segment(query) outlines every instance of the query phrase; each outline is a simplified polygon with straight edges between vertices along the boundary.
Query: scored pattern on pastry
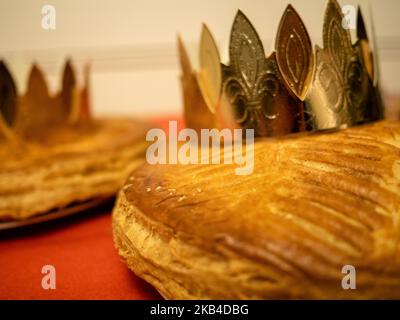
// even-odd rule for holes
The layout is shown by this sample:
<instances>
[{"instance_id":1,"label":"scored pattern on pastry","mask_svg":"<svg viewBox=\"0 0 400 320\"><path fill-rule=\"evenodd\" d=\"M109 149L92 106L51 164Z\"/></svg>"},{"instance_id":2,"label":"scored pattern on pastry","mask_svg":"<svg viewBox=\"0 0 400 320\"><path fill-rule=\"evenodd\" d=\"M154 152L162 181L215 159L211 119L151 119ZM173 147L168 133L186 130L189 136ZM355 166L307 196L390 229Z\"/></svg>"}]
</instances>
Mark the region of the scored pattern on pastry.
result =
<instances>
[{"instance_id":1,"label":"scored pattern on pastry","mask_svg":"<svg viewBox=\"0 0 400 320\"><path fill-rule=\"evenodd\" d=\"M255 144L255 172L248 176L235 176L235 165L196 165L146 166L134 172L125 190L121 192L114 214L114 228L121 255L127 260L128 266L170 298L382 298L399 297L400 293L400 207L400 126L396 123L384 123L346 130L336 133L282 140L277 142L260 141ZM357 290L342 290L342 267L349 264L355 266L357 273Z\"/></svg>"}]
</instances>

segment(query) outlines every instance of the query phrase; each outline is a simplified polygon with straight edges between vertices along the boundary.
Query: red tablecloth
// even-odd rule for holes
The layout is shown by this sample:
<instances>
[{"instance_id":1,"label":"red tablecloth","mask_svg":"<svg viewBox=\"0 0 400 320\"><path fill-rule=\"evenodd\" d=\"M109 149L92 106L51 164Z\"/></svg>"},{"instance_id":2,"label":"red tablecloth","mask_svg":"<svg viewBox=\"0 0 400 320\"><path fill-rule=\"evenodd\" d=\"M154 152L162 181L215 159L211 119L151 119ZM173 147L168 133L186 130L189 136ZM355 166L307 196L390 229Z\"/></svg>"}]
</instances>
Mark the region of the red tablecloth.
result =
<instances>
[{"instance_id":1,"label":"red tablecloth","mask_svg":"<svg viewBox=\"0 0 400 320\"><path fill-rule=\"evenodd\" d=\"M149 285L134 275L121 261L114 246L112 238L110 206L103 207L63 219L10 232L0 232L0 299L160 299L159 294ZM53 265L56 270L56 290L44 290L41 285L43 276L41 272L43 265Z\"/></svg>"}]
</instances>

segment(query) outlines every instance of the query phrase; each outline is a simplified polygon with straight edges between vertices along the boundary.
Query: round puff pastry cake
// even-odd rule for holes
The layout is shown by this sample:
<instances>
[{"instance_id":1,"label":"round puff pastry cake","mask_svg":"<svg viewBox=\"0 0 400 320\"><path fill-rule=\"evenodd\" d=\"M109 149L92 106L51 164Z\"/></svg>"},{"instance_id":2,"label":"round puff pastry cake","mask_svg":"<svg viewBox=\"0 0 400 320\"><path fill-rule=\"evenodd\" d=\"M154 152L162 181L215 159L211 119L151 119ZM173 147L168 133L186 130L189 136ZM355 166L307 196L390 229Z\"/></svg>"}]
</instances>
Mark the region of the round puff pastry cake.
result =
<instances>
[{"instance_id":1,"label":"round puff pastry cake","mask_svg":"<svg viewBox=\"0 0 400 320\"><path fill-rule=\"evenodd\" d=\"M88 73L85 74L85 85L82 89L77 87L73 70L70 63L66 63L62 80L62 90L54 96L50 96L44 76L37 66L33 65L28 81L27 90L24 95L18 96L13 79L5 64L0 61L0 221L24 219L78 203L110 197L116 194L128 174L142 161L146 146L145 137L149 125L136 120L114 118L94 119L90 116L88 82Z\"/></svg>"},{"instance_id":2,"label":"round puff pastry cake","mask_svg":"<svg viewBox=\"0 0 400 320\"><path fill-rule=\"evenodd\" d=\"M356 127L332 133L305 135L255 141L254 173L246 176L235 175L235 165L145 165L135 170L120 192L113 213L113 229L116 246L129 269L153 285L165 298L180 299L328 299L400 298L400 122L379 122L375 124ZM356 273L356 289L344 290L341 284L347 273L342 273L343 266L354 266Z\"/></svg>"},{"instance_id":3,"label":"round puff pastry cake","mask_svg":"<svg viewBox=\"0 0 400 320\"><path fill-rule=\"evenodd\" d=\"M11 142L0 144L0 221L24 219L72 204L92 199L111 197L117 193L129 173L142 162L146 146L144 138L147 126L139 121L124 119L98 119L87 126L73 130L58 130L49 133L49 138L43 143L31 144Z\"/></svg>"}]
</instances>

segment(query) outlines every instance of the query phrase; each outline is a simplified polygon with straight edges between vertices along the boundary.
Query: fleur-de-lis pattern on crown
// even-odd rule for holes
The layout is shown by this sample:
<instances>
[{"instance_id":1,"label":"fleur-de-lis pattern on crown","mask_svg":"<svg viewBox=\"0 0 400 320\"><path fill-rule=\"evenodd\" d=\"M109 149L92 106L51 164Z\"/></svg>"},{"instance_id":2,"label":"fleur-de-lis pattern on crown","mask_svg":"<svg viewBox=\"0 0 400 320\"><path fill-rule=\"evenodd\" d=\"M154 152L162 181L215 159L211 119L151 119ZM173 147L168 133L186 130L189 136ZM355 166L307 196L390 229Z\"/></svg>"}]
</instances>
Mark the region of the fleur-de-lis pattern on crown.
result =
<instances>
[{"instance_id":1,"label":"fleur-de-lis pattern on crown","mask_svg":"<svg viewBox=\"0 0 400 320\"><path fill-rule=\"evenodd\" d=\"M333 0L329 0L325 15L323 30L323 49L316 47L316 68L312 86L307 98L307 110L312 119L313 127L317 129L325 129L343 126L350 126L382 118L382 113L378 104L374 103L374 90L367 66L373 66L363 59L361 41L352 46L351 38L349 30L342 27L343 16L339 4ZM359 20L358 26L365 29L361 14L357 15Z\"/></svg>"},{"instance_id":2,"label":"fleur-de-lis pattern on crown","mask_svg":"<svg viewBox=\"0 0 400 320\"><path fill-rule=\"evenodd\" d=\"M316 46L314 55L310 37L301 18L292 6L288 5L281 19L278 29L274 52L267 57L261 40L248 18L239 9L232 26L229 47L229 63L225 65L221 63L217 46L208 28L204 24L200 44L200 70L189 81L197 83L202 99L202 108L189 108L195 102L193 98L195 94L185 98L185 110L199 110L208 117L212 114L212 125L221 128L254 128L256 136L277 136L300 131L329 129L360 124L381 119L384 115L378 88L374 84L376 75L372 53L369 48L365 26L360 10L358 16L358 40L353 46L349 30L342 27L343 14L337 0L329 0L326 9L323 28L323 49ZM192 113L189 118L196 117Z\"/></svg>"},{"instance_id":3,"label":"fleur-de-lis pattern on crown","mask_svg":"<svg viewBox=\"0 0 400 320\"><path fill-rule=\"evenodd\" d=\"M239 10L232 26L229 50L230 65L224 67L224 80L222 86L222 102L220 107L226 109L221 111L223 115L230 113L226 110L231 110L231 114L224 123L234 120L233 127L248 128L254 129L256 136L275 136L300 131L302 124L303 105L295 93L302 85L298 83L303 81L304 56L296 55L291 60L286 60L283 68L279 68L281 59L275 52L266 58L262 43L255 29L245 15ZM292 48L307 42L308 34L302 33L307 38L296 41L292 41L289 45L288 50L296 50L300 53L300 48ZM279 36L277 46L283 46L282 41L287 41L283 36ZM285 82L285 75L292 81L288 86ZM299 25L294 22L293 26L295 30ZM295 89L290 87L295 82ZM283 55L283 51L278 51ZM300 66L300 70L296 66Z\"/></svg>"}]
</instances>

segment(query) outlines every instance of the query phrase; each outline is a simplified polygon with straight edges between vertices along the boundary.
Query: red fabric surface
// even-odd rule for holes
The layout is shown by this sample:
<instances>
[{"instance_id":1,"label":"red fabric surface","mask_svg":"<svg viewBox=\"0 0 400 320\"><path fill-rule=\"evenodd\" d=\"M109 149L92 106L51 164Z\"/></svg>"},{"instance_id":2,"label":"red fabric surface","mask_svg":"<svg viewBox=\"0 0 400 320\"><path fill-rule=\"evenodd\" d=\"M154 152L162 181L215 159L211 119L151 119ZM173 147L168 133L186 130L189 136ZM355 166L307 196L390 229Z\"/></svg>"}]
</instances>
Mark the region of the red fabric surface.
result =
<instances>
[{"instance_id":1,"label":"red fabric surface","mask_svg":"<svg viewBox=\"0 0 400 320\"><path fill-rule=\"evenodd\" d=\"M149 285L137 277L122 263L116 250L112 239L110 205L108 206L59 220L14 231L0 232L0 299L161 299L160 295ZM53 265L56 270L56 290L43 290L41 283L44 276L41 272L43 265Z\"/></svg>"}]
</instances>

